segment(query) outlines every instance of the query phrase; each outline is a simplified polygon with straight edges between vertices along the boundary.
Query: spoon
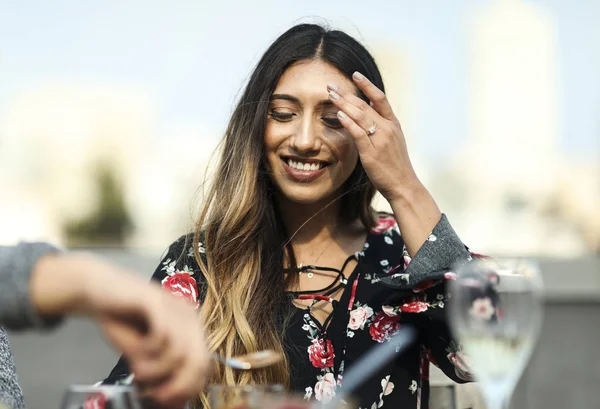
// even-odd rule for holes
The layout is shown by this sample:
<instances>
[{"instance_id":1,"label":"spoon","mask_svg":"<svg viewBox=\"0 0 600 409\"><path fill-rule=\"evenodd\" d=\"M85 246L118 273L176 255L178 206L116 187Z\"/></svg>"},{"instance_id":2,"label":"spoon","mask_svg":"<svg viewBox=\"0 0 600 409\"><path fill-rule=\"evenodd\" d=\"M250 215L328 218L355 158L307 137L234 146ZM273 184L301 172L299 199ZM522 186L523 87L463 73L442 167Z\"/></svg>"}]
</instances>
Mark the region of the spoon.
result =
<instances>
[{"instance_id":1,"label":"spoon","mask_svg":"<svg viewBox=\"0 0 600 409\"><path fill-rule=\"evenodd\" d=\"M214 359L232 368L242 370L250 370L263 368L279 362L284 358L281 354L272 350L262 350L253 353L231 357L225 357L215 353L212 355ZM135 374L133 373L123 380L122 384L129 385L135 380Z\"/></svg>"},{"instance_id":2,"label":"spoon","mask_svg":"<svg viewBox=\"0 0 600 409\"><path fill-rule=\"evenodd\" d=\"M258 369L270 366L281 361L283 357L281 354L272 350L263 350L248 354L231 357L224 357L217 354L213 354L213 358L227 366L235 369L246 370Z\"/></svg>"}]
</instances>

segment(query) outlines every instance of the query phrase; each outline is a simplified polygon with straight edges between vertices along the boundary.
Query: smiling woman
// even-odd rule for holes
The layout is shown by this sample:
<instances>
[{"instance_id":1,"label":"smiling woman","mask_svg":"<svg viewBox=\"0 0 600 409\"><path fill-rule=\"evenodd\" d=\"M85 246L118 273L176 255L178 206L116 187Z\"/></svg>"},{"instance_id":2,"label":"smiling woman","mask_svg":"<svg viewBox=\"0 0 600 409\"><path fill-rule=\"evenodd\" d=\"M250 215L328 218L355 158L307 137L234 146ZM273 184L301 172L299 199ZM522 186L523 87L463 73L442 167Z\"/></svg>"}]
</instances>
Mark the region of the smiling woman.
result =
<instances>
[{"instance_id":1,"label":"smiling woman","mask_svg":"<svg viewBox=\"0 0 600 409\"><path fill-rule=\"evenodd\" d=\"M334 195L339 195L341 187L348 179L356 167L358 160L358 151L349 134L342 126L337 115L338 108L332 103L327 94L327 84L339 82L350 88L355 88L351 81L341 72L333 66L320 60L296 62L282 75L272 96L265 134L265 146L267 159L274 183L283 194L282 199L291 202L323 206L334 199Z\"/></svg>"},{"instance_id":2,"label":"smiling woman","mask_svg":"<svg viewBox=\"0 0 600 409\"><path fill-rule=\"evenodd\" d=\"M453 358L458 347L450 336L444 311L446 295L444 269L472 257L412 168L401 127L389 104L377 65L364 46L345 33L315 25L298 25L285 32L268 48L252 74L225 133L221 158L194 231L173 243L152 277L170 291L180 291L172 287L173 277L192 277L198 288L188 292L199 305L211 351L228 356L270 349L284 353L286 360L280 364L252 372L241 372L217 366L212 382L226 384L281 383L310 399L328 403L343 384L344 374L371 346L388 341L403 325L413 325L419 332L418 342L364 382L355 395L361 408L401 407L425 409L428 405L428 364L431 359L451 378L461 383L471 379L467 370L456 372ZM390 202L394 214L377 214L370 206L377 189ZM114 383L126 378L131 371L126 360L122 358L105 382ZM209 408L205 393L196 404Z\"/></svg>"}]
</instances>

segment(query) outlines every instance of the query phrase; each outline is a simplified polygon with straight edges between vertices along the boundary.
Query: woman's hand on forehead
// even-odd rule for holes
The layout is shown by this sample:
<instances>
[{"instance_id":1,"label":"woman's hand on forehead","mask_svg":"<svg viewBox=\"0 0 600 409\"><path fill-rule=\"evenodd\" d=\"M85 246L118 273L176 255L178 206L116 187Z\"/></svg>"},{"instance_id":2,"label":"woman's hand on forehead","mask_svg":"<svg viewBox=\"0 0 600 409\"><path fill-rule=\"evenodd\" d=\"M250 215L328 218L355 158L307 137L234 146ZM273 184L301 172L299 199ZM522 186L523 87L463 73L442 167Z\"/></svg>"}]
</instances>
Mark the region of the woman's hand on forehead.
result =
<instances>
[{"instance_id":1,"label":"woman's hand on forehead","mask_svg":"<svg viewBox=\"0 0 600 409\"><path fill-rule=\"evenodd\" d=\"M362 165L375 186L388 201L392 201L397 194L405 185L415 183L417 179L408 154L405 138L399 121L393 111L385 93L376 86L362 74L355 72L352 78L357 87L372 102L368 103L356 96L354 89L347 89L336 84L328 84L329 98L339 110L338 115L340 122L353 138L358 149Z\"/></svg>"}]
</instances>

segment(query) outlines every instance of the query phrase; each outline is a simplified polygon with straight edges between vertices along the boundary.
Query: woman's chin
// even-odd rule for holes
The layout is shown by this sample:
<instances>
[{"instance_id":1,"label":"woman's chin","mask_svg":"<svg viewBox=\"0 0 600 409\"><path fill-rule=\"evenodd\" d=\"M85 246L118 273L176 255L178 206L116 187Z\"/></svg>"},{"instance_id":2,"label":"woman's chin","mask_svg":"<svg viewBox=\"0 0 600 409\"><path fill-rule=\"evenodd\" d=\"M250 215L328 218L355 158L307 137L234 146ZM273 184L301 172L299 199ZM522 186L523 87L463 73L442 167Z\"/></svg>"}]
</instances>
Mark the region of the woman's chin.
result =
<instances>
[{"instance_id":1,"label":"woman's chin","mask_svg":"<svg viewBox=\"0 0 600 409\"><path fill-rule=\"evenodd\" d=\"M283 191L283 196L286 201L296 204L303 205L314 205L322 203L331 200L332 196L331 194L322 193L301 191L302 189L292 189L289 191Z\"/></svg>"}]
</instances>

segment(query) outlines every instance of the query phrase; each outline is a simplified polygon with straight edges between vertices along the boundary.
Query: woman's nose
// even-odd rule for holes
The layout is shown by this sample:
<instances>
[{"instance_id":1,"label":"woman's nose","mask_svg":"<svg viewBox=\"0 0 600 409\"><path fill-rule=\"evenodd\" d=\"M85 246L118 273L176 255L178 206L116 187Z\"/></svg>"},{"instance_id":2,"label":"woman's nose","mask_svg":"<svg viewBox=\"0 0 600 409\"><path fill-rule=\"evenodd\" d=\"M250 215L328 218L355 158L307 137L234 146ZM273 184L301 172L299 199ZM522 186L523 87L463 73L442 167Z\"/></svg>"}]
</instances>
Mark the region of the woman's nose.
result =
<instances>
[{"instance_id":1,"label":"woman's nose","mask_svg":"<svg viewBox=\"0 0 600 409\"><path fill-rule=\"evenodd\" d=\"M301 153L316 151L320 150L321 145L321 141L319 137L319 126L312 121L307 119L301 123L296 133L292 137L289 144L296 150Z\"/></svg>"}]
</instances>

